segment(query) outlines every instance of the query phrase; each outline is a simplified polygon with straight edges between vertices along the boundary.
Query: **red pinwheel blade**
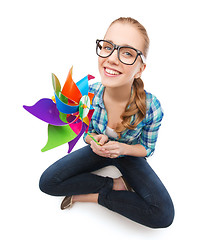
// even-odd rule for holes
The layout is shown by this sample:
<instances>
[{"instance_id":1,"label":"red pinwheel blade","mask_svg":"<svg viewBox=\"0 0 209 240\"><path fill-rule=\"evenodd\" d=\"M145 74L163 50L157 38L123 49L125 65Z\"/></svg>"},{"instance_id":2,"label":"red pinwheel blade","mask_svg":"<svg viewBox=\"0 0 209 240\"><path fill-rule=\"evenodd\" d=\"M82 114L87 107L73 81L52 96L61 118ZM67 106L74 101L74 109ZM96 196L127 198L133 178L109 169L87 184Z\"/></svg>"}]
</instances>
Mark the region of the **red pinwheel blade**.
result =
<instances>
[{"instance_id":1,"label":"red pinwheel blade","mask_svg":"<svg viewBox=\"0 0 209 240\"><path fill-rule=\"evenodd\" d=\"M94 98L94 93L90 93L89 91L88 95L90 99L90 103L92 104L93 96Z\"/></svg>"},{"instance_id":2,"label":"red pinwheel blade","mask_svg":"<svg viewBox=\"0 0 209 240\"><path fill-rule=\"evenodd\" d=\"M94 109L91 109L88 114L87 116L89 120L89 124L91 121L91 119L93 115L94 111ZM87 134L89 127L89 125L88 125L85 131Z\"/></svg>"},{"instance_id":3,"label":"red pinwheel blade","mask_svg":"<svg viewBox=\"0 0 209 240\"><path fill-rule=\"evenodd\" d=\"M66 81L64 85L61 93L66 97L76 102L77 103L79 103L80 99L82 96L82 95L79 89L75 83L72 78L72 68L71 68L67 77Z\"/></svg>"},{"instance_id":4,"label":"red pinwheel blade","mask_svg":"<svg viewBox=\"0 0 209 240\"><path fill-rule=\"evenodd\" d=\"M82 129L83 122L80 120L76 121L78 122L74 122L69 124L70 128L74 131L76 135L80 135L79 134Z\"/></svg>"}]
</instances>

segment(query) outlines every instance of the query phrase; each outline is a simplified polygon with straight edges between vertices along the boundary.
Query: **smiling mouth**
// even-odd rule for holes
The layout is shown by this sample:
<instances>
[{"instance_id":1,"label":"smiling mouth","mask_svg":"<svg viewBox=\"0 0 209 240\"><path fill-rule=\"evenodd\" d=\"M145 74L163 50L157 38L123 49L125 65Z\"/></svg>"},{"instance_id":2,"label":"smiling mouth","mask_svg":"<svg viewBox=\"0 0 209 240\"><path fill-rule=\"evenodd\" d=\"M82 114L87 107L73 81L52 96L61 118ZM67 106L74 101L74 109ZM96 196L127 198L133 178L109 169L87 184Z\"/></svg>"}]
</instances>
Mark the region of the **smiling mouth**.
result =
<instances>
[{"instance_id":1,"label":"smiling mouth","mask_svg":"<svg viewBox=\"0 0 209 240\"><path fill-rule=\"evenodd\" d=\"M104 68L105 73L107 73L109 75L114 75L114 76L122 74L121 73L121 72L111 69L107 68Z\"/></svg>"}]
</instances>

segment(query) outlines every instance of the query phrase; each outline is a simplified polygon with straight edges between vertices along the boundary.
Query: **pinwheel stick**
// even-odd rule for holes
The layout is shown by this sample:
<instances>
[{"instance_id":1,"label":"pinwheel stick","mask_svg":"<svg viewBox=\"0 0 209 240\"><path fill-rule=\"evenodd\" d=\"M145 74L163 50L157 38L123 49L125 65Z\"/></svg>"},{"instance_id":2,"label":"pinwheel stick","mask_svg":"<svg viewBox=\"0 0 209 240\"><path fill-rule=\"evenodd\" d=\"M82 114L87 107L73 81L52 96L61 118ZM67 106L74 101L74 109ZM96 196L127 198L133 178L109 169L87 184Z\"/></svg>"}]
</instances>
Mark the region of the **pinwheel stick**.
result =
<instances>
[{"instance_id":1,"label":"pinwheel stick","mask_svg":"<svg viewBox=\"0 0 209 240\"><path fill-rule=\"evenodd\" d=\"M102 146L101 145L88 131L87 133L88 137L89 135L90 137L93 141L97 143L97 145L98 145Z\"/></svg>"}]
</instances>

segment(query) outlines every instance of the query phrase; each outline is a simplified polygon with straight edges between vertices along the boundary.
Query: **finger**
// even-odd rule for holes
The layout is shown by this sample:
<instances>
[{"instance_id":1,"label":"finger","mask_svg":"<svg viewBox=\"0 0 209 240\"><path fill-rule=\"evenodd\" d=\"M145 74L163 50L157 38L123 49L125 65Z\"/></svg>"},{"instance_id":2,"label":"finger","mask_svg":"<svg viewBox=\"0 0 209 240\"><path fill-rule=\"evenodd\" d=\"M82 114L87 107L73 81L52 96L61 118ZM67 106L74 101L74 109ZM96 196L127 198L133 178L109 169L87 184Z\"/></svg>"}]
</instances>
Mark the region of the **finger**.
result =
<instances>
[{"instance_id":1,"label":"finger","mask_svg":"<svg viewBox=\"0 0 209 240\"><path fill-rule=\"evenodd\" d=\"M108 137L104 135L103 135L99 142L102 146L103 145L108 141Z\"/></svg>"},{"instance_id":2,"label":"finger","mask_svg":"<svg viewBox=\"0 0 209 240\"><path fill-rule=\"evenodd\" d=\"M107 145L108 144L104 145L105 150L112 151L113 150L117 150L118 148L119 147L115 144Z\"/></svg>"},{"instance_id":3,"label":"finger","mask_svg":"<svg viewBox=\"0 0 209 240\"><path fill-rule=\"evenodd\" d=\"M91 145L98 149L102 147L96 143L96 142L92 140L91 143Z\"/></svg>"},{"instance_id":4,"label":"finger","mask_svg":"<svg viewBox=\"0 0 209 240\"><path fill-rule=\"evenodd\" d=\"M106 153L107 155L108 151L106 150L102 147L97 144L93 141L91 141L91 145L95 152L102 154Z\"/></svg>"},{"instance_id":5,"label":"finger","mask_svg":"<svg viewBox=\"0 0 209 240\"><path fill-rule=\"evenodd\" d=\"M114 141L110 141L105 144L107 145L115 145L117 143Z\"/></svg>"},{"instance_id":6,"label":"finger","mask_svg":"<svg viewBox=\"0 0 209 240\"><path fill-rule=\"evenodd\" d=\"M119 151L115 150L110 150L109 153L111 155L119 155Z\"/></svg>"},{"instance_id":7,"label":"finger","mask_svg":"<svg viewBox=\"0 0 209 240\"><path fill-rule=\"evenodd\" d=\"M103 138L98 142L102 145L104 145L105 141L106 142Z\"/></svg>"},{"instance_id":8,"label":"finger","mask_svg":"<svg viewBox=\"0 0 209 240\"><path fill-rule=\"evenodd\" d=\"M98 147L100 146L97 144L92 140L90 143L92 148L98 151L100 149Z\"/></svg>"},{"instance_id":9,"label":"finger","mask_svg":"<svg viewBox=\"0 0 209 240\"><path fill-rule=\"evenodd\" d=\"M117 148L118 147L118 143L114 141L110 141L106 143L105 146L106 148L106 146L112 148Z\"/></svg>"}]
</instances>

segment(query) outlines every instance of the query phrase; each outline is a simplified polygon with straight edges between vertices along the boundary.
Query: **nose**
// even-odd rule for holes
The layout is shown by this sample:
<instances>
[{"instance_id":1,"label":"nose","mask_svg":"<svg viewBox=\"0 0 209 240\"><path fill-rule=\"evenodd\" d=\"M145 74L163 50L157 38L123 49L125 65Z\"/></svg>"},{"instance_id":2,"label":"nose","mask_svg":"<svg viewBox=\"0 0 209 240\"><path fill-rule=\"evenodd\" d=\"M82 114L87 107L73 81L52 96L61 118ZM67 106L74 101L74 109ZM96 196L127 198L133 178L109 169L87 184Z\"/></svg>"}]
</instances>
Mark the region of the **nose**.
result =
<instances>
[{"instance_id":1,"label":"nose","mask_svg":"<svg viewBox=\"0 0 209 240\"><path fill-rule=\"evenodd\" d=\"M111 55L107 58L107 60L109 63L118 65L119 63L118 55L118 51L116 48Z\"/></svg>"}]
</instances>

